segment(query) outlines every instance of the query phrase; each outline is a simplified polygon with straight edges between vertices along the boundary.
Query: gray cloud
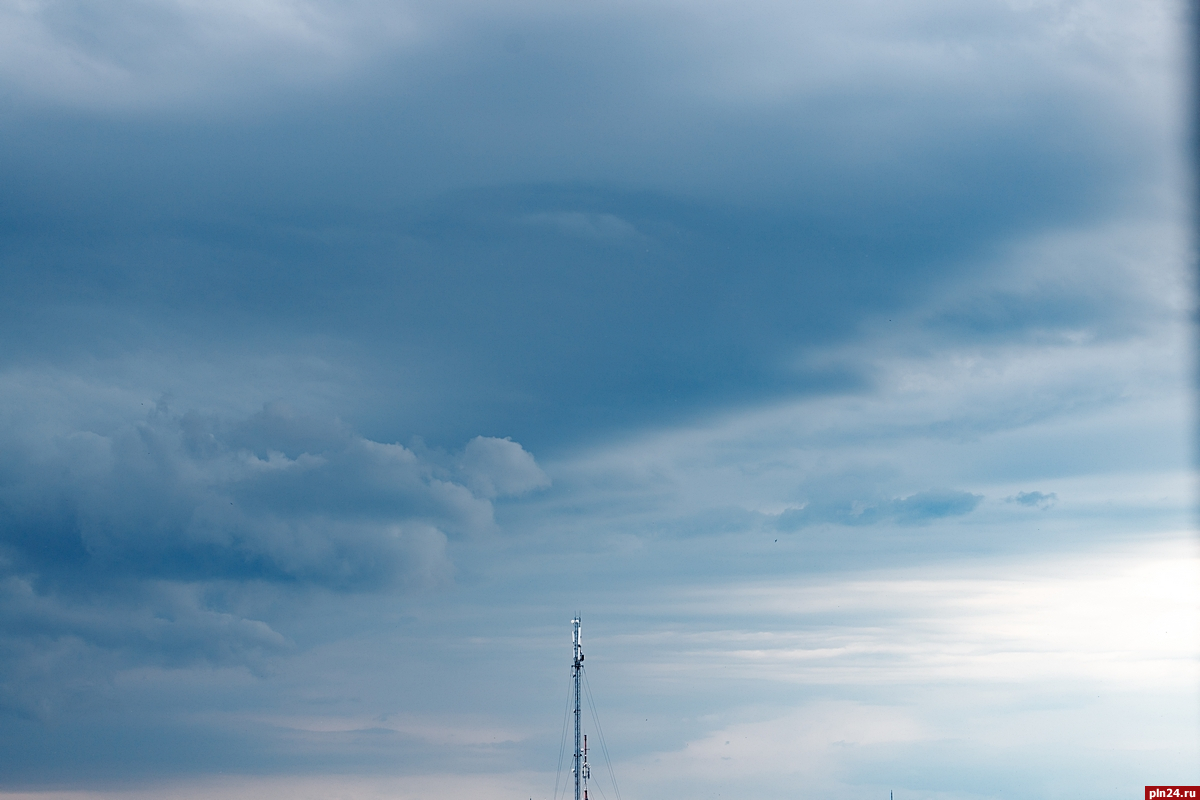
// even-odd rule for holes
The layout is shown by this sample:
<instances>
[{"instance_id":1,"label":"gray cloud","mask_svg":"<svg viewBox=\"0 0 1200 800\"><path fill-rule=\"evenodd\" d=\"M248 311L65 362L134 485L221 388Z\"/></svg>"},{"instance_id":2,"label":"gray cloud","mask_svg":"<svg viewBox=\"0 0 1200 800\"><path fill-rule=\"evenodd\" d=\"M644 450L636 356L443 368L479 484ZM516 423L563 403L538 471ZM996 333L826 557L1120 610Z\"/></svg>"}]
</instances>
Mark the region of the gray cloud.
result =
<instances>
[{"instance_id":1,"label":"gray cloud","mask_svg":"<svg viewBox=\"0 0 1200 800\"><path fill-rule=\"evenodd\" d=\"M13 569L78 572L92 577L122 575L199 580L231 578L307 583L337 589L357 589L431 580L445 573L444 536L469 536L494 529L491 499L548 485L532 456L511 440L477 437L467 445L457 470L425 460L406 447L367 440L339 423L297 416L281 404L271 404L250 418L234 422L193 412L175 414L162 405L138 423L120 426L106 434L77 430L52 436L9 435L0 488L0 512L4 519L3 542Z\"/></svg>"},{"instance_id":2,"label":"gray cloud","mask_svg":"<svg viewBox=\"0 0 1200 800\"><path fill-rule=\"evenodd\" d=\"M288 648L286 638L238 604L239 587L258 585L289 591L313 589L347 592L420 588L446 583L454 571L446 552L447 538L479 536L496 530L491 499L543 487L549 482L532 457L512 440L476 437L450 465L427 460L406 447L367 440L338 422L302 417L277 402L240 421L192 412L176 414L162 403L138 422L112 424L108 430L47 430L10 407L0 461L0 658L7 678L0 687L0 705L21 714L46 715L69 700L69 681L36 678L90 663L80 674L85 685L100 685L110 670L140 662L175 667L199 663L260 669L267 658Z\"/></svg>"},{"instance_id":3,"label":"gray cloud","mask_svg":"<svg viewBox=\"0 0 1200 800\"><path fill-rule=\"evenodd\" d=\"M39 575L8 575L0 580L0 702L0 713L53 721L73 709L89 707L107 694L113 673L139 665L178 669L201 665L211 668L246 668L259 675L265 674L273 657L292 650L293 643L263 620L249 618L220 607L220 588L201 584L159 580L117 581L84 591L67 587L51 588Z\"/></svg>"},{"instance_id":4,"label":"gray cloud","mask_svg":"<svg viewBox=\"0 0 1200 800\"><path fill-rule=\"evenodd\" d=\"M485 498L401 445L369 441L339 424L302 418L275 403L249 419L233 423L193 412L177 415L162 406L142 421L103 435L88 431L10 443L0 499L7 546L18 569L79 569L89 575L110 574L198 579L236 578L309 583L339 589L370 588L442 573L444 535L469 535L493 528L491 497L532 486L532 459L514 443L475 442L468 454L471 480L487 485ZM474 455L498 450L504 457Z\"/></svg>"}]
</instances>

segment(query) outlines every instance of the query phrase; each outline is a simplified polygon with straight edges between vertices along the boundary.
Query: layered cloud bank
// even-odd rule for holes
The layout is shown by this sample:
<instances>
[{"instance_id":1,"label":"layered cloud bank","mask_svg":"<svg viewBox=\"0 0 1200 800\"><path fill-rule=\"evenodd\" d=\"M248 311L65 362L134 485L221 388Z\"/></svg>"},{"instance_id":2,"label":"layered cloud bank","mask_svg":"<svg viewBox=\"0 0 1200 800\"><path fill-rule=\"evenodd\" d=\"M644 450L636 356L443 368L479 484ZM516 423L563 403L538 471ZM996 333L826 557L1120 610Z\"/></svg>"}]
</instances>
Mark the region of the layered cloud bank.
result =
<instances>
[{"instance_id":1,"label":"layered cloud bank","mask_svg":"<svg viewBox=\"0 0 1200 800\"><path fill-rule=\"evenodd\" d=\"M495 534L492 499L547 486L548 480L529 454L511 440L475 437L458 456L367 440L336 421L304 418L276 402L246 419L230 420L195 412L173 413L163 402L136 421L112 420L101 429L71 429L63 418L30 424L39 414L25 406L37 391L9 375L0 467L0 546L3 555L5 702L11 711L35 713L54 700L29 691L24 682L49 665L52 676L61 662L94 660L99 671L142 663L181 666L199 663L260 666L265 656L287 650L291 643L261 620L242 618L235 596L239 585L352 592L400 590L446 583L454 571L446 552L447 538ZM52 680L37 680L39 690L59 694Z\"/></svg>"}]
</instances>

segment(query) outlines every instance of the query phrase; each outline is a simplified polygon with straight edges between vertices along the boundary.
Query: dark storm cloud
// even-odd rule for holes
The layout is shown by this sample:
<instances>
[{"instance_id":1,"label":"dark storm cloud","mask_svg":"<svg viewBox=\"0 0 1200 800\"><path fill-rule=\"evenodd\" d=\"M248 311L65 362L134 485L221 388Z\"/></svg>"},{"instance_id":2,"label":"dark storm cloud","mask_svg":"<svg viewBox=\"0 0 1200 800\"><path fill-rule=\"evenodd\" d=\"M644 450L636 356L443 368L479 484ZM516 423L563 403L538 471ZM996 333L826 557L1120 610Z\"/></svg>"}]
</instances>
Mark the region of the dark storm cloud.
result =
<instances>
[{"instance_id":1,"label":"dark storm cloud","mask_svg":"<svg viewBox=\"0 0 1200 800\"><path fill-rule=\"evenodd\" d=\"M627 13L605 8L550 15L537 8L459 16L417 9L425 39L377 52L328 86L318 81L301 90L285 81L251 103L202 99L116 111L29 101L4 123L3 293L8 360L63 362L158 348L213 354L312 348L357 370L359 385L343 414L370 437L392 441L418 434L452 447L478 433L513 437L538 450L700 411L864 384L854 369L796 370L797 351L852 337L863 320L910 306L999 243L1054 225L1090 219L1128 201L1154 163L1130 143L1155 136L1043 52L1017 70L995 45L996 33L1031 23L997 4L955 20L949 31L924 18L906 33L936 52L945 40L971 41L978 54L958 81L903 58L882 76L871 32L811 10L820 22L854 30L828 87L796 77L831 69L822 52L771 39L762 53L741 51L707 31L704 14L659 8ZM1094 321L1124 301L1120 294L1073 293L1069 287L1045 303L1019 298L971 301L939 323L948 332ZM173 75L165 49L126 64L134 81ZM165 42L177 40L190 9L160 20ZM755 83L769 66L799 82L771 88ZM247 83L275 80L246 52ZM56 17L46 29L70 44L75 29ZM196 79L217 81L232 62L220 58ZM84 47L90 57L111 60L123 48ZM507 47L515 28L524 46Z\"/></svg>"},{"instance_id":2,"label":"dark storm cloud","mask_svg":"<svg viewBox=\"0 0 1200 800\"><path fill-rule=\"evenodd\" d=\"M11 359L60 361L153 349L310 351L355 367L364 389L348 413L371 436L394 440L420 434L446 444L478 434L510 435L538 449L609 430L700 410L803 392L841 390L863 383L851 368L795 370L796 350L846 339L865 318L912 304L991 236L1003 212L980 208L942 228L919 220L902 221L908 210L813 213L785 205L767 212L589 187L538 186L459 194L422 210L395 209L384 219L362 219L338 210L320 221L290 214L277 221L249 215L240 221L174 222L139 231L117 226L98 232L52 230L7 239L6 317ZM1056 312L1085 323L1113 305L1065 295ZM1047 315L1026 311L1010 327L1047 324ZM889 227L866 224L863 215L889 217Z\"/></svg>"}]
</instances>

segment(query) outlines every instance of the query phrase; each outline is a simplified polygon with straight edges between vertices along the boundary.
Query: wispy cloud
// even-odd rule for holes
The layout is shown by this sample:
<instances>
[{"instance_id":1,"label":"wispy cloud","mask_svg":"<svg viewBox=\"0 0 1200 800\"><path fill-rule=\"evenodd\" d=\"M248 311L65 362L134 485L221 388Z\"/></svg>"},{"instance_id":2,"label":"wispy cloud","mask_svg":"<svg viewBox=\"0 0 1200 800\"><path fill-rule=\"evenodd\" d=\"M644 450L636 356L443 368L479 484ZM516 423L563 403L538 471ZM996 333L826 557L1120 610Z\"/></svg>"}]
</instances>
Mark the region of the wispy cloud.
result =
<instances>
[{"instance_id":1,"label":"wispy cloud","mask_svg":"<svg viewBox=\"0 0 1200 800\"><path fill-rule=\"evenodd\" d=\"M822 500L814 500L799 508L787 509L778 516L775 524L780 530L789 531L820 523L836 523L846 525L866 525L893 520L903 524L915 524L936 519L968 514L978 506L984 496L961 491L931 491L915 493L907 497L875 502L855 502L841 503Z\"/></svg>"},{"instance_id":2,"label":"wispy cloud","mask_svg":"<svg viewBox=\"0 0 1200 800\"><path fill-rule=\"evenodd\" d=\"M1056 493L1045 493L1039 491L1019 492L1015 495L1004 498L1006 502L1013 502L1021 505L1039 508L1043 510L1047 509L1056 503L1058 498Z\"/></svg>"}]
</instances>

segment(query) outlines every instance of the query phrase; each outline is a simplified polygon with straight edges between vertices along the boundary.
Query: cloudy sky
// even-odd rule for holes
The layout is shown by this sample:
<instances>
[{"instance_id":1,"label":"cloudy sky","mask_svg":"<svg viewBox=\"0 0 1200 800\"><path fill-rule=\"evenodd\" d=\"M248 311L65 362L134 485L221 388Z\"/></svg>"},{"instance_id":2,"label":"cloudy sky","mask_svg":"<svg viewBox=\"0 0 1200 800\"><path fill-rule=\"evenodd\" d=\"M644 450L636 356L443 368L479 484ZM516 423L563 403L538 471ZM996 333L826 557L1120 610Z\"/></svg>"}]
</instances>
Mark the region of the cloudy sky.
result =
<instances>
[{"instance_id":1,"label":"cloudy sky","mask_svg":"<svg viewBox=\"0 0 1200 800\"><path fill-rule=\"evenodd\" d=\"M559 1L3 0L0 12L0 798L319 798L421 800L554 798L570 662L570 617L582 613L589 682L612 766L595 769L598 800L713 798L1135 798L1146 784L1200 784L1200 557L1192 510L1192 289L1183 0Z\"/></svg>"}]
</instances>

